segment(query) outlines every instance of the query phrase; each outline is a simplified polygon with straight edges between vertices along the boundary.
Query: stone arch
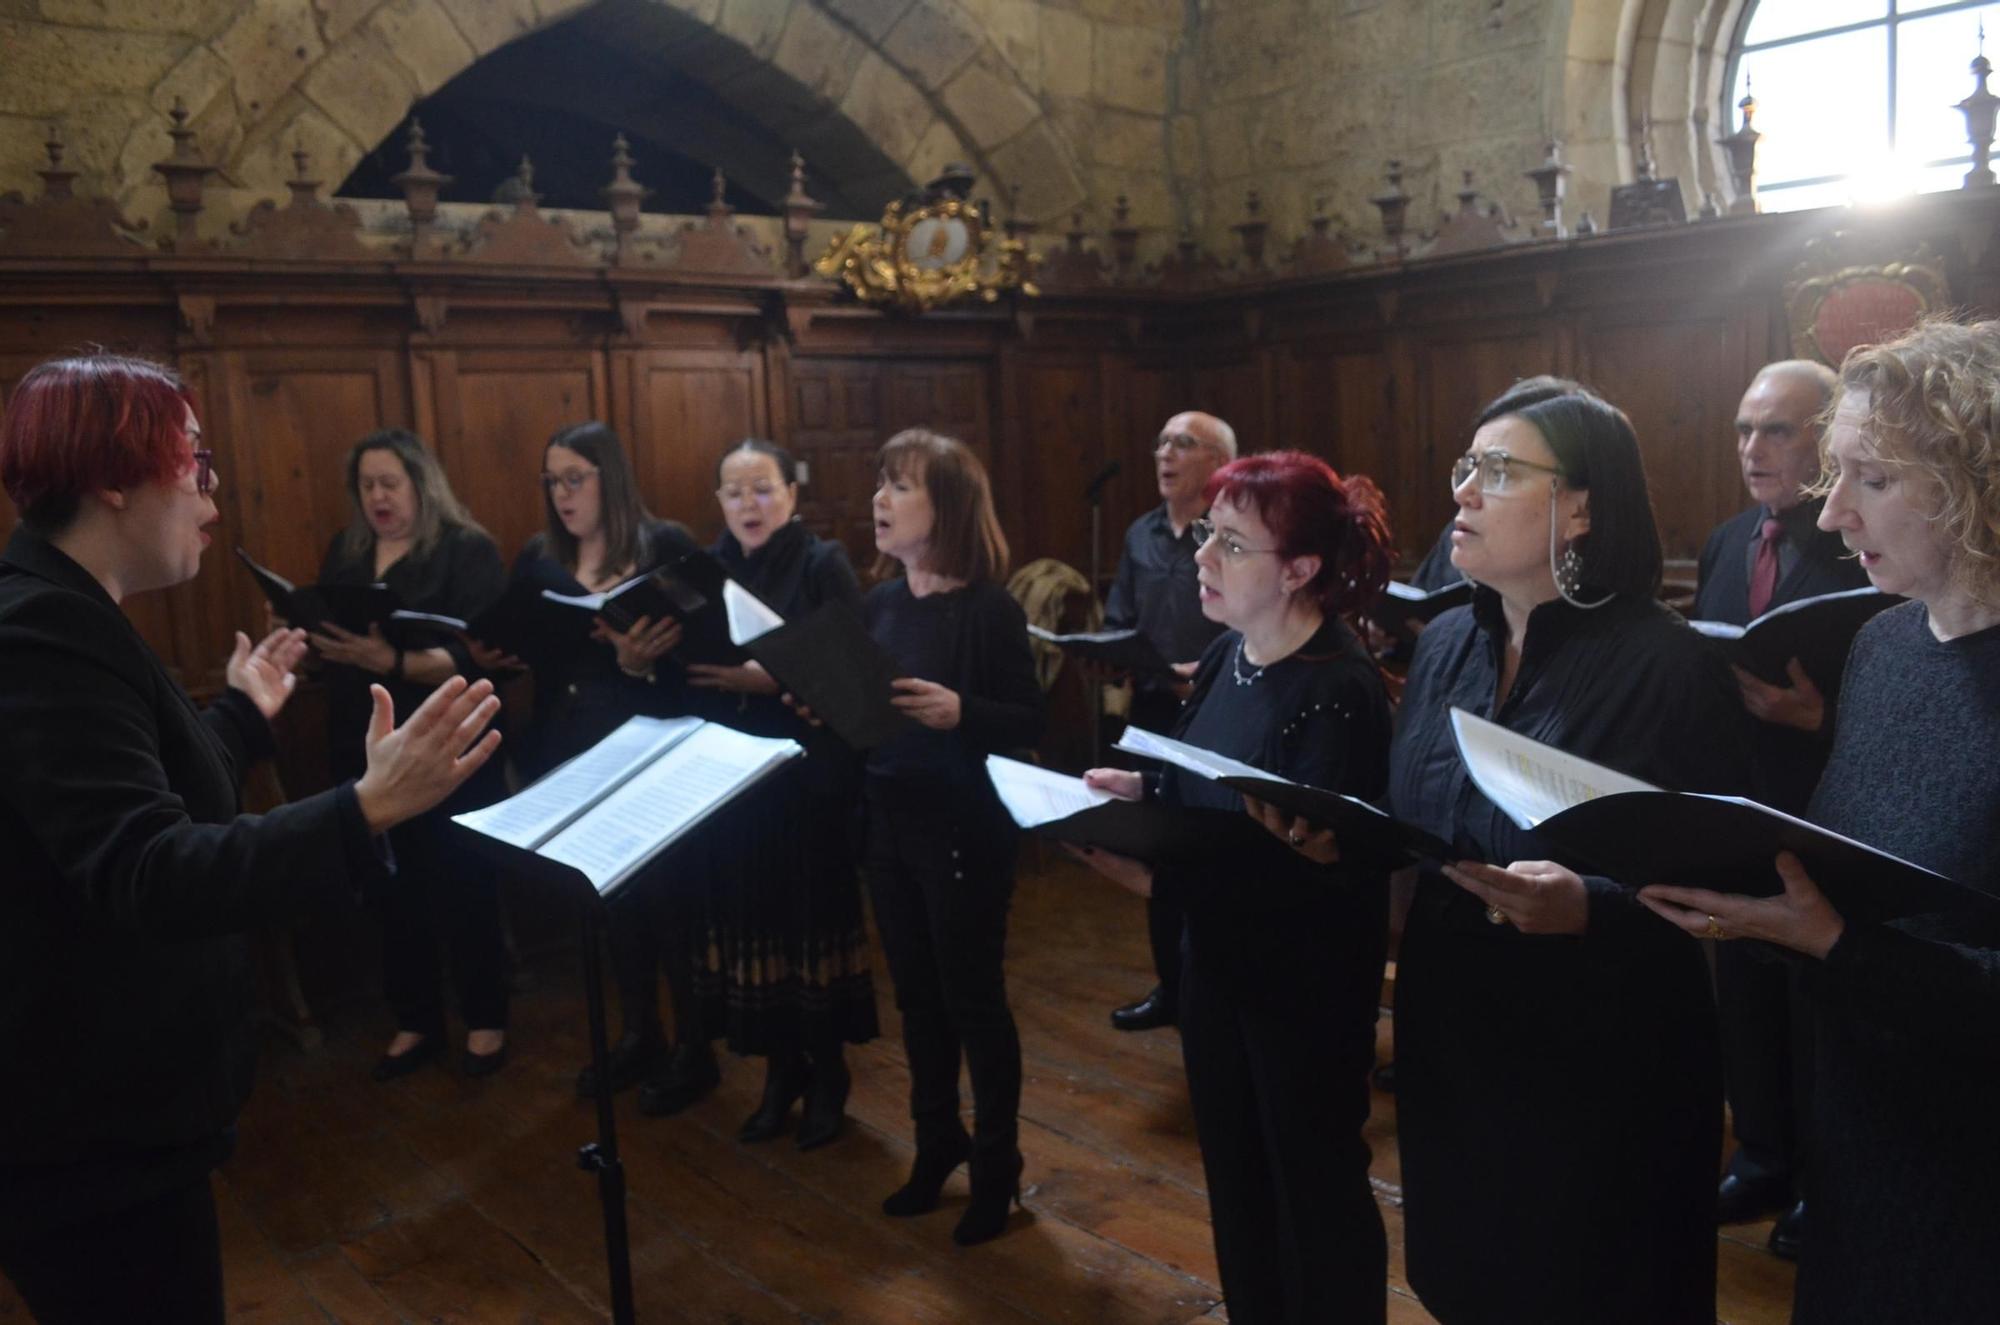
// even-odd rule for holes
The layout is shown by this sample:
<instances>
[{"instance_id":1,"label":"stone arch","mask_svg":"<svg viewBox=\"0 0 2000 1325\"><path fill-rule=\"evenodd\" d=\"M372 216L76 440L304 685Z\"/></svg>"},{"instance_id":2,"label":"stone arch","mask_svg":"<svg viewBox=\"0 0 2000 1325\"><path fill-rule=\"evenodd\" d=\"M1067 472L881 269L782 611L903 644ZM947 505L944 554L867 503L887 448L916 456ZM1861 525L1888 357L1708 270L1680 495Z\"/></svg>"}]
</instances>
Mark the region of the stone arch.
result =
<instances>
[{"instance_id":1,"label":"stone arch","mask_svg":"<svg viewBox=\"0 0 2000 1325\"><path fill-rule=\"evenodd\" d=\"M1547 94L1553 101L1549 122L1564 125L1572 163L1591 197L1633 177L1637 126L1649 115L1659 175L1681 178L1691 212L1710 191L1726 206L1733 194L1726 159L1716 139L1736 126L1720 120L1731 44L1749 0L1623 0L1617 5L1562 0L1549 31Z\"/></svg>"},{"instance_id":2,"label":"stone arch","mask_svg":"<svg viewBox=\"0 0 2000 1325\"><path fill-rule=\"evenodd\" d=\"M711 82L724 96L795 122L808 156L829 125L846 125L877 146L886 164L873 182L885 192L930 178L947 161L967 161L982 175L981 191L1002 199L1018 183L1023 214L1040 221L1062 216L1085 197L1073 149L987 28L952 0L292 0L280 5L194 0L188 27L202 34L147 92L156 109L185 99L204 152L224 166L224 184L249 198L281 195L295 144L311 152L316 176L338 182L422 99L492 52L533 32L607 6L648 7L683 36L677 68ZM140 114L127 122L111 173L120 200L141 211L158 210L164 196L148 167L166 153L164 124Z\"/></svg>"}]
</instances>

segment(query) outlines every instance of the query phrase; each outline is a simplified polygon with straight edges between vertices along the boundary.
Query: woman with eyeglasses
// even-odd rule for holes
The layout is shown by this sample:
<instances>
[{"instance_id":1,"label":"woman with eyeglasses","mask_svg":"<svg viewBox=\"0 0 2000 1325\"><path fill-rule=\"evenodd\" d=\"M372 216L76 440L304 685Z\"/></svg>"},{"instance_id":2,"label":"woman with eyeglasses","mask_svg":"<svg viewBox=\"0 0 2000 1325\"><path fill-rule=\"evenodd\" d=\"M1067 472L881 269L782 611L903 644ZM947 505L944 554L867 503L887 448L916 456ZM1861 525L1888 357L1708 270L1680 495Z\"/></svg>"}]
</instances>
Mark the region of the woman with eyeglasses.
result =
<instances>
[{"instance_id":1,"label":"woman with eyeglasses","mask_svg":"<svg viewBox=\"0 0 2000 1325\"><path fill-rule=\"evenodd\" d=\"M783 1134L793 1104L804 1102L794 1144L801 1150L815 1149L838 1136L851 1081L842 1046L872 1040L878 1028L852 830L860 770L857 758L837 737L802 720L781 702L776 682L754 660L741 665L689 664L698 712L739 730L800 741L809 754L743 802L724 810L714 831L719 869L695 977L704 1023L737 1053L767 1058L762 1101L739 1129L738 1140L757 1144ZM828 602L860 610L861 590L841 543L816 536L798 518L797 466L789 452L768 441L752 438L737 444L718 461L716 496L727 527L711 550L734 578L787 620L804 616Z\"/></svg>"},{"instance_id":2,"label":"woman with eyeglasses","mask_svg":"<svg viewBox=\"0 0 2000 1325\"><path fill-rule=\"evenodd\" d=\"M1750 763L1744 714L1726 666L1682 620L1655 600L1663 562L1636 437L1622 412L1571 382L1540 377L1519 383L1483 410L1470 449L1453 468L1453 562L1475 585L1473 605L1441 614L1419 638L1392 745L1388 803L1395 816L1454 844L1459 863L1422 869L1398 959L1395 1018L1398 1116L1409 1282L1442 1323L1535 1321L1540 1325L1710 1325L1715 1293L1714 1183L1721 1142L1721 1089L1714 1007L1700 946L1647 912L1622 885L1567 869L1533 833L1521 830L1474 787L1456 748L1448 712L1456 706L1527 736L1668 788L1732 793L1744 785ZM1338 853L1333 834L1276 822L1306 855Z\"/></svg>"},{"instance_id":3,"label":"woman with eyeglasses","mask_svg":"<svg viewBox=\"0 0 2000 1325\"><path fill-rule=\"evenodd\" d=\"M489 1076L504 1066L508 1001L496 868L466 851L451 837L450 816L492 802L505 793L499 764L493 763L441 805L391 833L401 884L374 898L382 926L384 990L396 1017L397 1031L370 1074L379 1082L403 1077L441 1056L445 1034L440 945L449 949L452 978L467 1031L462 1069L469 1076ZM348 453L345 481L355 510L349 526L334 538L321 565L320 584L388 585L408 610L471 619L499 598L506 571L493 541L458 501L437 459L413 433L388 428L363 437ZM329 755L336 777L352 777L364 764L364 751L356 736L364 727L373 687L385 687L399 709L411 708L432 687L453 676L477 677L482 673L465 641L448 637L429 647L407 648L387 640L379 627L359 636L329 622L309 637L328 691Z\"/></svg>"},{"instance_id":4,"label":"woman with eyeglasses","mask_svg":"<svg viewBox=\"0 0 2000 1325\"><path fill-rule=\"evenodd\" d=\"M1094 849L1075 854L1143 897L1172 897L1185 905L1180 1016L1182 1046L1210 1201L1212 1230L1230 1320L1248 1325L1382 1322L1386 1311L1387 1241L1368 1175L1369 1083L1387 932L1386 875L1302 856L1258 835L1250 852L1220 840L1211 851L1162 862L1156 867ZM1211 515L1194 523L1201 608L1227 629L1206 649L1173 736L1291 779L1373 800L1386 781L1391 718L1382 675L1346 618L1370 607L1388 581L1395 553L1380 493L1365 476L1339 476L1322 461L1298 451L1239 458L1215 472L1204 489ZM1155 775L1094 768L1084 780L1124 798L1237 812L1245 808L1241 795L1170 767Z\"/></svg>"},{"instance_id":5,"label":"woman with eyeglasses","mask_svg":"<svg viewBox=\"0 0 2000 1325\"><path fill-rule=\"evenodd\" d=\"M963 1246L1000 1236L1020 1192L1019 1106L1022 1078L1020 1041L1005 988L1004 957L1018 834L984 770L986 754L1033 747L1046 716L1021 609L1003 587L1008 555L984 465L963 442L914 428L892 436L879 451L880 481L872 502L878 573L888 576L865 597L864 616L871 634L900 665L893 703L914 721L907 732L867 753L864 786L866 821L865 871L902 1022L917 1148L909 1180L882 1202L884 1213L904 1218L936 1210L945 1181L962 1162L968 1164L972 1195L951 1236ZM975 1124L969 1137L960 1116L960 1062L970 1072Z\"/></svg>"},{"instance_id":6,"label":"woman with eyeglasses","mask_svg":"<svg viewBox=\"0 0 2000 1325\"><path fill-rule=\"evenodd\" d=\"M227 1158L254 1072L247 931L295 923L366 884L398 889L409 881L387 876L378 837L436 804L489 760L500 736L482 733L499 705L488 684L448 680L397 729L389 695L377 686L365 719L361 776L258 817L240 813L241 777L273 748L271 722L290 699L304 634L279 629L254 646L240 632L222 673L226 688L200 711L128 621L125 600L192 580L218 520L216 473L187 386L166 366L97 353L37 365L11 390L0 428L0 480L21 518L0 559L0 826L9 852L0 906L0 1052L9 1079L0 1094L0 1269L43 1325L128 1321L222 1322L226 1311L210 1170Z\"/></svg>"},{"instance_id":7,"label":"woman with eyeglasses","mask_svg":"<svg viewBox=\"0 0 2000 1325\"><path fill-rule=\"evenodd\" d=\"M569 596L601 592L676 561L697 546L682 526L650 516L641 499L623 445L615 431L599 421L561 427L546 442L539 479L546 524L515 557L510 584ZM638 619L623 633L599 618L589 638L550 639L518 659L474 649L485 667L526 664L533 673L534 721L524 745L521 773L531 781L586 750L635 715L673 716L690 711L683 670L669 658L682 633L678 621ZM650 876L623 887L614 899L609 946L623 1029L608 1058L613 1092L673 1072L678 1086L666 1094L690 1103L718 1080L712 1054L693 1020L690 932L694 910L681 904L695 888L674 888L670 880ZM665 964L680 1030L678 1061L671 1060L659 1010L659 971ZM597 1093L595 1071L586 1065L577 1073L577 1093L588 1099Z\"/></svg>"},{"instance_id":8,"label":"woman with eyeglasses","mask_svg":"<svg viewBox=\"0 0 2000 1325\"><path fill-rule=\"evenodd\" d=\"M1800 1325L1991 1321L2000 1302L2000 1259L1995 1259L1994 1192L2000 1185L2000 1141L1992 1121L2000 1090L2000 927L1989 914L1935 914L1880 923L1844 917L1797 859L1783 854L1773 862L1782 889L1767 899L1679 887L1647 887L1640 900L1693 935L1776 944L1803 964L1815 1031L1814 1148L1805 1186L1812 1231L1803 1244L1793 1321ZM1877 615L1856 637L1844 673L1830 757L1806 816L1991 896L2000 892L2000 529L2000 324L1930 321L1896 340L1855 350L1844 362L1823 447L1826 497L1818 525L1839 534L1877 588L1912 600Z\"/></svg>"}]
</instances>

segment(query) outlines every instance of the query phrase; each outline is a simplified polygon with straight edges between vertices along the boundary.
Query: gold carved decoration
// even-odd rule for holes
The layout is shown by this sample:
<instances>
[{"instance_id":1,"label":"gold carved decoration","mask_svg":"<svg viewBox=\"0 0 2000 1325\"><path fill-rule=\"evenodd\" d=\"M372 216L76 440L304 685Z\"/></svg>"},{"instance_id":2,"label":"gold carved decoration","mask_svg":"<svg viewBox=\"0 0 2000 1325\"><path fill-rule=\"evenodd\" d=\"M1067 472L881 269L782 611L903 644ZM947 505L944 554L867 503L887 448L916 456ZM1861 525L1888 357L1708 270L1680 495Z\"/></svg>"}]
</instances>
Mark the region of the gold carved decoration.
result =
<instances>
[{"instance_id":1,"label":"gold carved decoration","mask_svg":"<svg viewBox=\"0 0 2000 1325\"><path fill-rule=\"evenodd\" d=\"M1847 235L1837 234L1808 244L1803 261L1792 271L1786 287L1786 304L1794 353L1838 367L1848 352L1857 346L1881 342L1908 330L1925 315L1947 308L1952 303L1941 260L1934 250L1920 241L1894 258L1869 260L1855 251L1860 246Z\"/></svg>"},{"instance_id":2,"label":"gold carved decoration","mask_svg":"<svg viewBox=\"0 0 2000 1325\"><path fill-rule=\"evenodd\" d=\"M1036 259L1020 239L992 237L982 208L960 196L931 196L906 209L904 200L889 203L878 227L859 223L834 241L813 267L822 276L842 280L866 303L917 313L971 299L992 303L1004 292L1038 295L1032 276Z\"/></svg>"}]
</instances>

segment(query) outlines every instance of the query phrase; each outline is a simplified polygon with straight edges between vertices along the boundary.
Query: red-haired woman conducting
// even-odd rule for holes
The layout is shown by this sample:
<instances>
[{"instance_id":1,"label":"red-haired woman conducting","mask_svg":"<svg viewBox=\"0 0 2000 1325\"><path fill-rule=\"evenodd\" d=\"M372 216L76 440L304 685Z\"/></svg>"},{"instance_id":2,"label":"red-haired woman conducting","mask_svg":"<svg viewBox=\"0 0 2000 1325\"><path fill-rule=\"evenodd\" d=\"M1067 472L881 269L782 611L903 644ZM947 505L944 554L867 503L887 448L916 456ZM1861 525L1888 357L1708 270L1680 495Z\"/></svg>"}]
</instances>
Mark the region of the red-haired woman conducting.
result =
<instances>
[{"instance_id":1,"label":"red-haired woman conducting","mask_svg":"<svg viewBox=\"0 0 2000 1325\"><path fill-rule=\"evenodd\" d=\"M1173 894L1186 902L1180 1026L1223 1286L1233 1322L1381 1322L1386 1309L1386 1241L1368 1177L1369 1149L1363 1137L1386 936L1387 887L1383 874L1308 860L1274 836L1245 852L1223 848L1149 867L1102 851L1079 852L1095 868L1145 896ZM1385 789L1391 728L1387 697L1374 661L1342 618L1370 606L1388 580L1394 550L1378 490L1363 476L1342 477L1312 455L1283 452L1240 458L1213 474L1206 492L1211 515L1196 524L1200 594L1204 614L1230 627L1206 650L1173 735L1293 780L1369 799ZM1239 794L1170 767L1159 776L1097 768L1085 780L1126 798L1232 811L1244 808Z\"/></svg>"},{"instance_id":2,"label":"red-haired woman conducting","mask_svg":"<svg viewBox=\"0 0 2000 1325\"><path fill-rule=\"evenodd\" d=\"M223 1319L221 1267L208 1171L227 1155L250 1078L244 929L283 922L383 868L373 839L439 802L491 757L498 735L479 736L498 707L488 685L447 681L397 730L386 691L375 688L365 771L357 780L258 817L239 814L239 778L272 744L269 723L290 696L303 632L277 631L255 646L239 632L217 703L200 713L119 609L125 597L191 580L210 540L217 475L185 387L168 369L142 360L99 355L43 363L19 382L0 425L0 477L22 520L0 558L0 832L10 856L0 904L0 1059L10 1066L0 1098L0 1265L41 1323Z\"/></svg>"}]
</instances>

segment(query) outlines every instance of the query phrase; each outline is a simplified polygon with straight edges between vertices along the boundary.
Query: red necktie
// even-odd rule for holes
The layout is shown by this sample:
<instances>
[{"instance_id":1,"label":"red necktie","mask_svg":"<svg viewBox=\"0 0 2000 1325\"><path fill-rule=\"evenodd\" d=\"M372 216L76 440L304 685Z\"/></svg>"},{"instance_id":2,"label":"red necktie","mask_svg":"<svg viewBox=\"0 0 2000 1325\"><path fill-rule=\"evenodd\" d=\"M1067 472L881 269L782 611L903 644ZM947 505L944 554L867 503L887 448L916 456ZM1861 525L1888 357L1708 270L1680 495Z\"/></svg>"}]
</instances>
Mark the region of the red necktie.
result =
<instances>
[{"instance_id":1,"label":"red necktie","mask_svg":"<svg viewBox=\"0 0 2000 1325\"><path fill-rule=\"evenodd\" d=\"M1748 600L1749 615L1753 620L1766 612L1771 604L1779 576L1779 544L1785 531L1781 522L1774 518L1766 518L1761 525L1761 539L1751 571Z\"/></svg>"}]
</instances>

